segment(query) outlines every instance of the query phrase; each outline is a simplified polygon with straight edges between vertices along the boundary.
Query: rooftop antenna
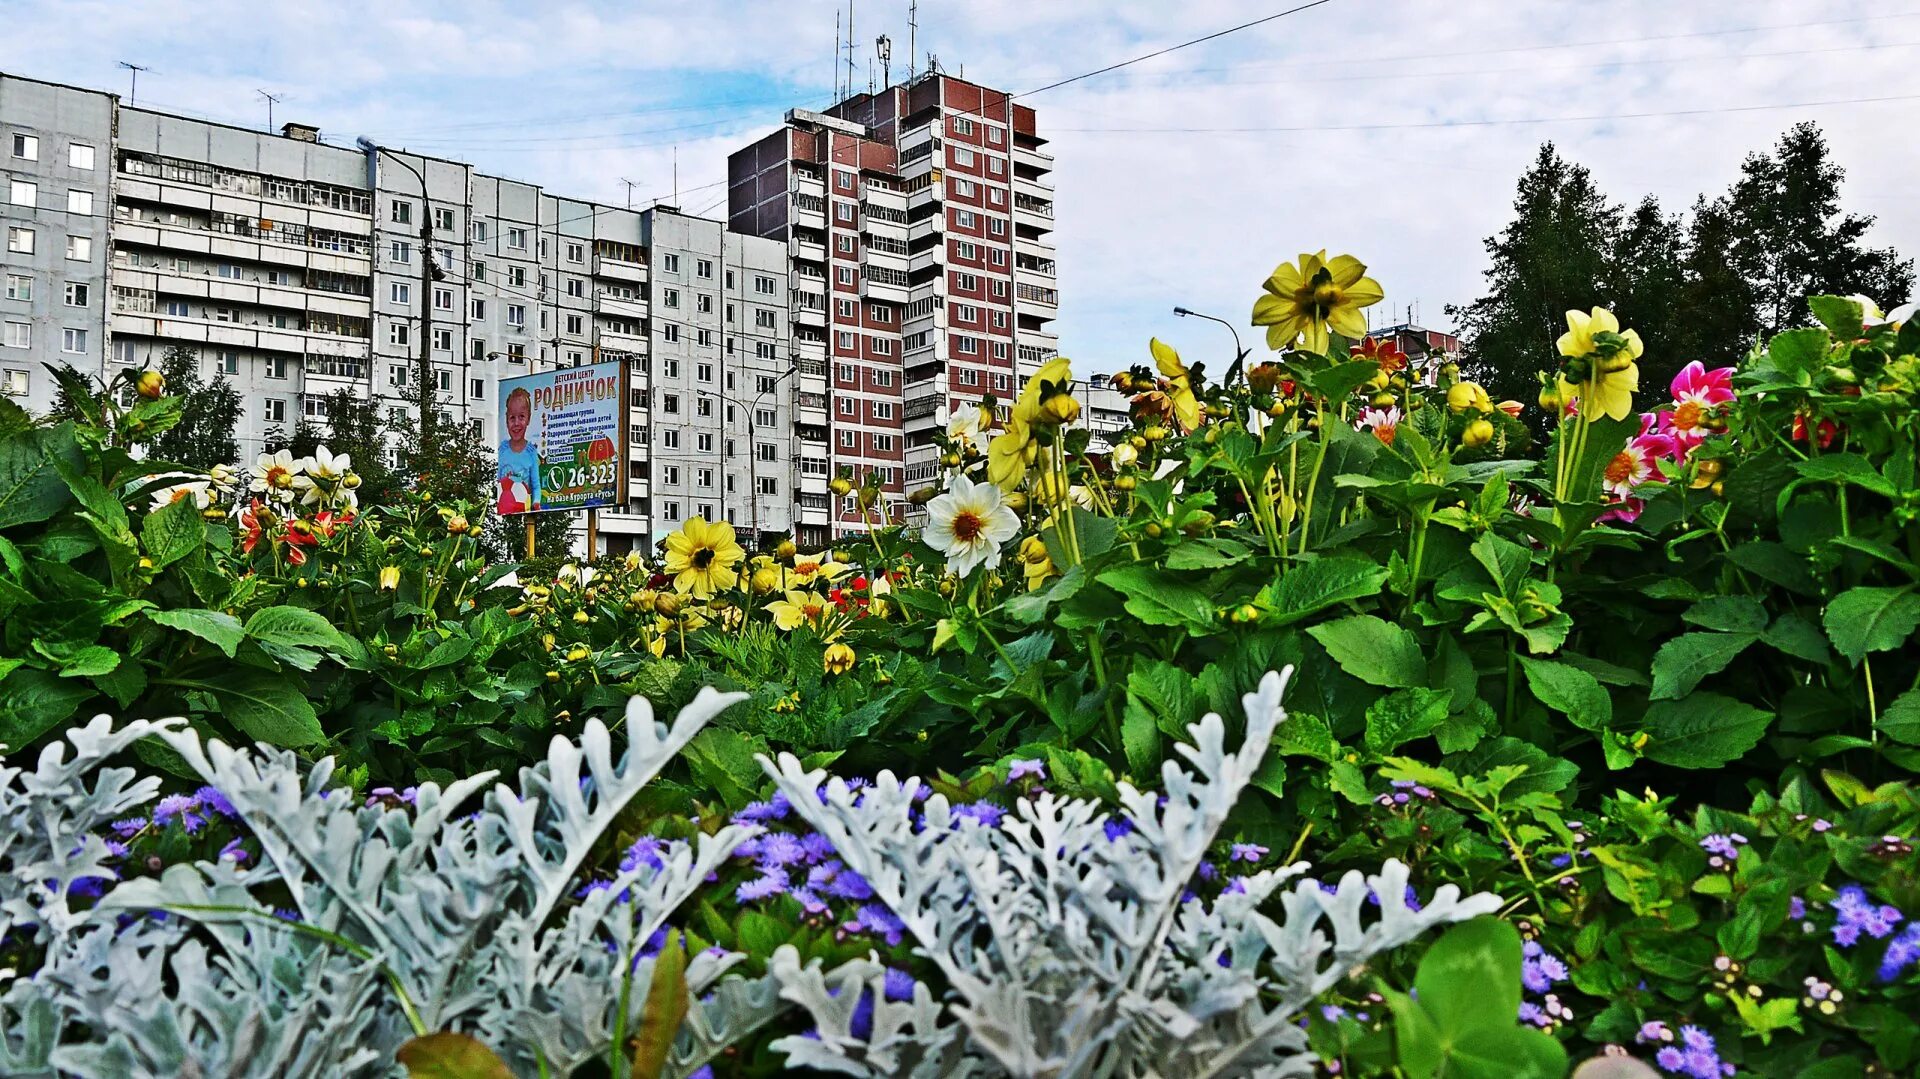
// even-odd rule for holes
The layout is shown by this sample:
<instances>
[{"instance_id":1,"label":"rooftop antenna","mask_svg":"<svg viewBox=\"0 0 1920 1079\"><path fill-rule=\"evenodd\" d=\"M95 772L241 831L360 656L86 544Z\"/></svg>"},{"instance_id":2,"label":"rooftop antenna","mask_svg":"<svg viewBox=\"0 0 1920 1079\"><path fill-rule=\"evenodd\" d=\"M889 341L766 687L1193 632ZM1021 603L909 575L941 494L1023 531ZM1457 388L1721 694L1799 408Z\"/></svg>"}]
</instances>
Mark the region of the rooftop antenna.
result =
<instances>
[{"instance_id":1,"label":"rooftop antenna","mask_svg":"<svg viewBox=\"0 0 1920 1079\"><path fill-rule=\"evenodd\" d=\"M626 186L627 192L627 208L630 212L633 208L633 193L635 188L643 185L638 182L623 177L619 180Z\"/></svg>"},{"instance_id":2,"label":"rooftop antenna","mask_svg":"<svg viewBox=\"0 0 1920 1079\"><path fill-rule=\"evenodd\" d=\"M673 145L672 158L673 205L677 209L679 205L677 175L677 143Z\"/></svg>"},{"instance_id":3,"label":"rooftop antenna","mask_svg":"<svg viewBox=\"0 0 1920 1079\"><path fill-rule=\"evenodd\" d=\"M256 94L264 98L267 104L267 131L271 133L274 129L273 120L273 109L275 104L284 98L284 95L274 95L262 89L256 89Z\"/></svg>"},{"instance_id":4,"label":"rooftop antenna","mask_svg":"<svg viewBox=\"0 0 1920 1079\"><path fill-rule=\"evenodd\" d=\"M917 23L917 0L910 0L908 16L909 39L907 81L910 85L916 73Z\"/></svg>"},{"instance_id":5,"label":"rooftop antenna","mask_svg":"<svg viewBox=\"0 0 1920 1079\"><path fill-rule=\"evenodd\" d=\"M128 100L129 106L135 102L137 89L137 77L140 72L151 70L149 67L120 60L119 66L130 70L131 80Z\"/></svg>"},{"instance_id":6,"label":"rooftop antenna","mask_svg":"<svg viewBox=\"0 0 1920 1079\"><path fill-rule=\"evenodd\" d=\"M891 38L887 35L883 34L876 39L876 51L882 66L882 81L887 86L891 86L890 64L891 60Z\"/></svg>"},{"instance_id":7,"label":"rooftop antenna","mask_svg":"<svg viewBox=\"0 0 1920 1079\"><path fill-rule=\"evenodd\" d=\"M840 63L842 44L842 30L840 13L836 8L835 15L835 27L834 36L835 54L833 60L834 83L833 94L833 101L837 103L841 99L840 86L841 73L840 68Z\"/></svg>"},{"instance_id":8,"label":"rooftop antenna","mask_svg":"<svg viewBox=\"0 0 1920 1079\"><path fill-rule=\"evenodd\" d=\"M853 0L848 0L847 11L847 45L846 49L847 65L847 81L845 91L847 96L851 97L857 73L857 67L854 54L854 43L855 39L854 24L854 7Z\"/></svg>"}]
</instances>

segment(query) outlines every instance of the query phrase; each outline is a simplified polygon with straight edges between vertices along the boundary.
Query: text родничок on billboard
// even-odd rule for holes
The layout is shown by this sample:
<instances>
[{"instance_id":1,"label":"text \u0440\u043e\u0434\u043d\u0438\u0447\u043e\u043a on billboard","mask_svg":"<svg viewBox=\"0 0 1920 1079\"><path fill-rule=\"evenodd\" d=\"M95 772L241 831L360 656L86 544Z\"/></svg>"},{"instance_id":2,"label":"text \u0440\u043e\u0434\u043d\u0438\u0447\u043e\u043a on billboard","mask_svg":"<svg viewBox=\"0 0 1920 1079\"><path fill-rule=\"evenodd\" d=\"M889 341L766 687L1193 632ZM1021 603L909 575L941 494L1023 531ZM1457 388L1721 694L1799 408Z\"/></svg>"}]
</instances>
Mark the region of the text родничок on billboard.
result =
<instances>
[{"instance_id":1,"label":"text \u0440\u043e\u0434\u043d\u0438\u0447\u043e\u043a on billboard","mask_svg":"<svg viewBox=\"0 0 1920 1079\"><path fill-rule=\"evenodd\" d=\"M621 443L625 412L623 364L611 362L504 379L501 383L499 427L506 435L498 446L496 508L502 515L615 506L625 501Z\"/></svg>"}]
</instances>

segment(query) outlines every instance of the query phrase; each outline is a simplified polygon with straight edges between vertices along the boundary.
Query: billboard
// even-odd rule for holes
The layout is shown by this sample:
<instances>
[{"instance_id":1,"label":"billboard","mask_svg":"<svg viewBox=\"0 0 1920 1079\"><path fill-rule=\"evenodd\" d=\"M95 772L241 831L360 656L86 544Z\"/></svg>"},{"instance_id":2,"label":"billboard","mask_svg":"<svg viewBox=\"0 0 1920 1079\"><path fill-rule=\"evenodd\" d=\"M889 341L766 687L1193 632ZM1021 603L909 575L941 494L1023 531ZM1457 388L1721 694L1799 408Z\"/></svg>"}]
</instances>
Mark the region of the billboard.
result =
<instances>
[{"instance_id":1,"label":"billboard","mask_svg":"<svg viewBox=\"0 0 1920 1079\"><path fill-rule=\"evenodd\" d=\"M616 361L503 379L500 384L499 429L504 436L497 449L496 510L504 515L615 506L625 502L625 365Z\"/></svg>"}]
</instances>

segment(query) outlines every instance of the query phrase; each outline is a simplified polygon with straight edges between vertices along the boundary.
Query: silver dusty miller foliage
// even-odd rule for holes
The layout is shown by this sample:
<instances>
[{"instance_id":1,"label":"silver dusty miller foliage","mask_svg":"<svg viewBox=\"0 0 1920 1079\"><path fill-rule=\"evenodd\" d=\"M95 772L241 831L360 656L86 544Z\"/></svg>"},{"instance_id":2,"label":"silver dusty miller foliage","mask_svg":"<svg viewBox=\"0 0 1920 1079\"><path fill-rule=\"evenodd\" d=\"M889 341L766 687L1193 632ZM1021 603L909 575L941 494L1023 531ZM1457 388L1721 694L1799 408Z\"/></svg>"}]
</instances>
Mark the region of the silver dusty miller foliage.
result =
<instances>
[{"instance_id":1,"label":"silver dusty miller foliage","mask_svg":"<svg viewBox=\"0 0 1920 1079\"><path fill-rule=\"evenodd\" d=\"M826 971L784 946L770 964L783 996L811 1013L818 1036L783 1038L773 1044L796 1064L860 1076L1186 1077L1307 1075L1314 1060L1296 1020L1301 1009L1373 956L1439 925L1493 912L1499 900L1443 886L1421 911L1406 905L1407 868L1391 861L1376 875L1347 874L1333 895L1303 876L1305 863L1252 875L1212 902L1185 898L1186 887L1286 715L1280 701L1288 676L1270 673L1244 700L1246 739L1235 753L1224 748L1225 725L1215 713L1188 727L1193 743L1177 747L1194 771L1170 761L1162 769L1165 798L1120 784L1120 803L1132 830L1109 837L1108 816L1097 803L1039 794L992 827L953 815L944 796L920 799L919 782L885 773L857 792L788 755L762 763L792 804L904 923L953 988L944 1006L921 984L910 1002L885 999L883 966L860 960ZM1276 894L1283 914L1277 921L1261 910ZM1376 918L1363 919L1369 892L1380 899Z\"/></svg>"},{"instance_id":2,"label":"silver dusty miller foliage","mask_svg":"<svg viewBox=\"0 0 1920 1079\"><path fill-rule=\"evenodd\" d=\"M412 806L366 805L349 791L331 789L332 761L302 767L290 752L206 743L174 721L111 729L104 716L69 734L74 756L57 743L43 752L37 772L0 768L0 849L12 871L0 880L0 920L47 946L40 970L12 980L0 1002L0 1073L9 1076L337 1076L393 1074L395 1049L418 1032L465 1031L490 1046L519 1074L565 1075L636 1028L655 966L641 947L754 828L735 825L663 851L658 868L637 863L559 914L589 854L630 800L705 723L743 696L706 689L667 727L639 697L627 709L628 752L617 760L607 727L591 720L577 743L556 736L543 763L521 770L517 790L484 773L446 786L422 785ZM263 848L257 868L199 861L113 887L91 912L67 907L64 883L85 876L113 877L95 830L153 797L159 784L122 769L96 769L102 759L147 735L159 737L230 802ZM693 1000L666 1073L683 1076L784 1009L772 982L721 978L738 954L691 956L684 977ZM254 893L275 882L293 897L292 918L275 915Z\"/></svg>"}]
</instances>

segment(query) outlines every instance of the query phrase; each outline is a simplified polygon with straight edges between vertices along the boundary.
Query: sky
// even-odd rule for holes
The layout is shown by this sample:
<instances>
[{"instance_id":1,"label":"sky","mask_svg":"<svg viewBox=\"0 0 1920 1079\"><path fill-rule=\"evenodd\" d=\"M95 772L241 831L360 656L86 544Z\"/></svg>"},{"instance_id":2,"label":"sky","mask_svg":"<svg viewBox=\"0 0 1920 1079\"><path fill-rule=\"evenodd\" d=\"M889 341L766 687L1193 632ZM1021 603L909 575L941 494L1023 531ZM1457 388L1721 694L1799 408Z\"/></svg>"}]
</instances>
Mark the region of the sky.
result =
<instances>
[{"instance_id":1,"label":"sky","mask_svg":"<svg viewBox=\"0 0 1920 1079\"><path fill-rule=\"evenodd\" d=\"M1176 304L1230 320L1254 349L1263 348L1247 320L1262 282L1278 262L1319 249L1359 256L1388 294L1373 320L1451 328L1445 308L1481 295L1486 239L1509 221L1516 180L1545 139L1588 168L1611 200L1630 204L1651 193L1671 212L1728 188L1746 154L1765 149L1798 120L1818 121L1846 173L1843 208L1877 218L1867 242L1920 254L1920 147L1910 119L1920 113L1920 0L1329 0L1309 10L1026 98L1056 159L1061 351L1097 371L1146 361L1150 336L1174 343L1190 360L1232 356L1226 328L1170 314ZM823 108L833 97L840 0L632 0L616 3L389 0L0 0L0 71L127 93L126 61L142 65L137 104L264 129L267 91L280 99L273 119L314 124L341 146L360 134L610 204L665 202L724 218L726 155L777 127L787 107ZM1020 93L1280 11L1301 0L920 0L916 66L932 52L946 71ZM892 37L896 80L908 60L908 0L854 0L855 86L865 90L876 35Z\"/></svg>"}]
</instances>

